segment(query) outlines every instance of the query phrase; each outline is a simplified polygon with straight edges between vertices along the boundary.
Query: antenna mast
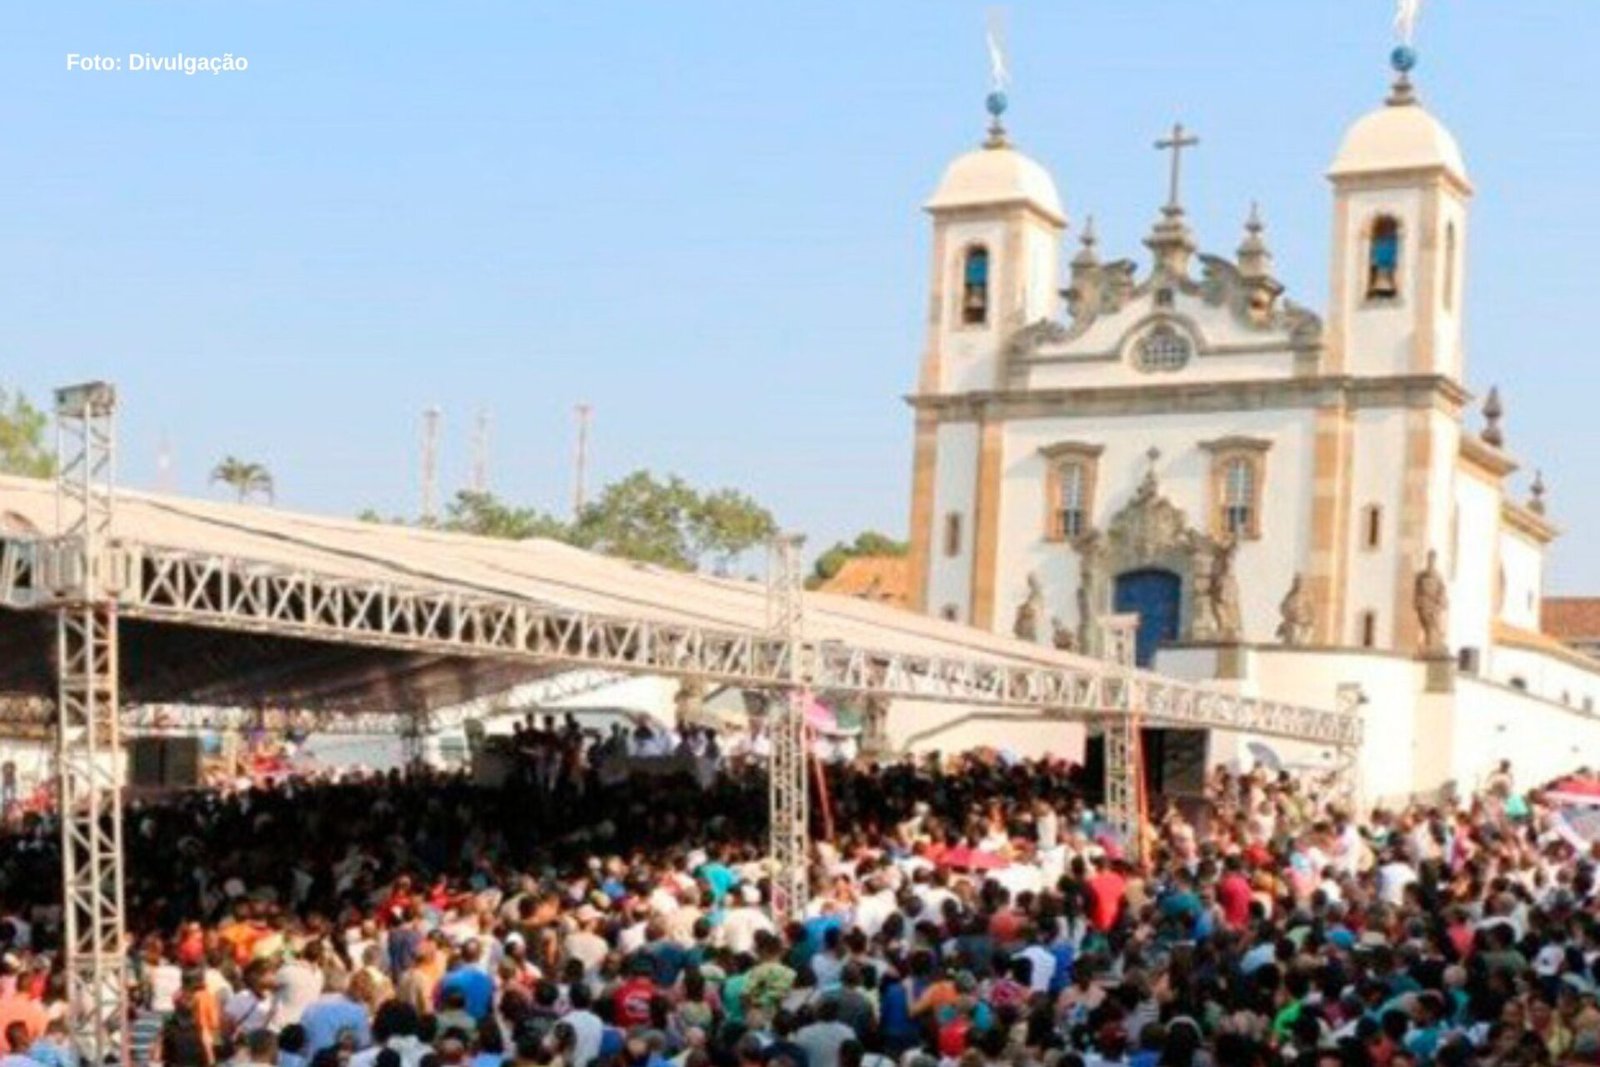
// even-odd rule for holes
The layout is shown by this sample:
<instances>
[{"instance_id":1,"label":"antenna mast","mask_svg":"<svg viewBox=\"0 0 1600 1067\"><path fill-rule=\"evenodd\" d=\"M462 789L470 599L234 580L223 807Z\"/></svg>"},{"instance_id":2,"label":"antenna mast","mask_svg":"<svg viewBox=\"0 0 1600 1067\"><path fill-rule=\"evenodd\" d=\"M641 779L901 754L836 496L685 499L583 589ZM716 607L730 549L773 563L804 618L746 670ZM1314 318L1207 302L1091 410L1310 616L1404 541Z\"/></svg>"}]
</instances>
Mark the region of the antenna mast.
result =
<instances>
[{"instance_id":1,"label":"antenna mast","mask_svg":"<svg viewBox=\"0 0 1600 1067\"><path fill-rule=\"evenodd\" d=\"M436 521L438 438L442 412L436 405L424 409L421 466L421 519L424 525L433 525Z\"/></svg>"},{"instance_id":2,"label":"antenna mast","mask_svg":"<svg viewBox=\"0 0 1600 1067\"><path fill-rule=\"evenodd\" d=\"M586 505L586 484L588 457L588 440L592 409L588 403L578 403L575 408L577 423L577 433L575 457L574 496L574 519L580 518Z\"/></svg>"},{"instance_id":3,"label":"antenna mast","mask_svg":"<svg viewBox=\"0 0 1600 1067\"><path fill-rule=\"evenodd\" d=\"M489 489L489 460L491 417L487 409L480 409L477 415L473 443L472 487L475 492L487 493Z\"/></svg>"}]
</instances>

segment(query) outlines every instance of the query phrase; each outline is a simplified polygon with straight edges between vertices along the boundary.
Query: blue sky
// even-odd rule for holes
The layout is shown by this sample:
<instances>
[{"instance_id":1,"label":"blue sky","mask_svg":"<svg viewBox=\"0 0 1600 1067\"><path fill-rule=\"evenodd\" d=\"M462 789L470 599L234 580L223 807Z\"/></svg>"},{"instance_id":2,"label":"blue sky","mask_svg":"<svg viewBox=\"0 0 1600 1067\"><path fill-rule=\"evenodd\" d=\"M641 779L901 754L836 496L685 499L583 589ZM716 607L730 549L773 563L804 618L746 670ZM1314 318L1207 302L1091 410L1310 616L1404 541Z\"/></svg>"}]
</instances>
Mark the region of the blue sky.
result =
<instances>
[{"instance_id":1,"label":"blue sky","mask_svg":"<svg viewBox=\"0 0 1600 1067\"><path fill-rule=\"evenodd\" d=\"M53 384L97 375L116 380L124 396L122 479L154 486L160 439L170 439L178 488L205 493L208 468L227 452L267 463L286 506L333 512L416 512L419 411L443 408L445 489L466 481L475 412L493 413L492 487L508 498L558 510L569 500L574 403L594 404L594 482L643 466L749 490L819 544L866 527L903 531L910 469L908 391L921 345L928 226L918 209L948 159L979 141L986 79L982 4L917 0L841 4L115 2L7 5L0 12L0 380L42 397ZM1190 216L1206 248L1231 252L1250 201L1260 199L1289 295L1319 310L1325 305L1329 193L1321 175L1344 127L1385 93L1390 0L1119 1L1009 4L1014 139L1054 170L1073 220L1096 214L1104 254L1136 254L1165 189L1152 139L1179 117L1204 139L1185 165ZM1426 0L1419 42L1423 99L1461 138L1477 186L1467 283L1470 385L1501 384L1511 449L1547 474L1554 518L1573 533L1558 547L1552 590L1600 590L1600 553L1577 531L1600 529L1600 495L1587 490L1599 436L1593 281L1600 273L1600 218L1591 191L1600 159L1599 6L1575 0ZM247 55L243 75L69 73L66 53Z\"/></svg>"}]
</instances>

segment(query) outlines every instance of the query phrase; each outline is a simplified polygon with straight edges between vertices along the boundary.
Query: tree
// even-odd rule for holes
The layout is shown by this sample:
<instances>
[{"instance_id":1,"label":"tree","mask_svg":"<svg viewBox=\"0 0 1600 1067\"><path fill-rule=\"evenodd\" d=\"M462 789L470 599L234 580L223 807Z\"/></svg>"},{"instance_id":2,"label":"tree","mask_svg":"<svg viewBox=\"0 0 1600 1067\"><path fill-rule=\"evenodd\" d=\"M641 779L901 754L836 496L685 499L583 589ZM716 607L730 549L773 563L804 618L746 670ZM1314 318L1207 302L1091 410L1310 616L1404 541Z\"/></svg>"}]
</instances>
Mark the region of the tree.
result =
<instances>
[{"instance_id":1,"label":"tree","mask_svg":"<svg viewBox=\"0 0 1600 1067\"><path fill-rule=\"evenodd\" d=\"M735 558L769 538L778 529L772 514L747 495L728 488L701 494L674 474L662 481L648 471L637 471L606 487L597 500L586 507L573 530L575 543L602 553L656 564L678 570L694 570L709 562L720 572L726 572Z\"/></svg>"},{"instance_id":2,"label":"tree","mask_svg":"<svg viewBox=\"0 0 1600 1067\"><path fill-rule=\"evenodd\" d=\"M42 478L52 477L56 471L55 457L45 443L45 433L48 423L47 416L31 404L24 395L0 389L0 473Z\"/></svg>"},{"instance_id":3,"label":"tree","mask_svg":"<svg viewBox=\"0 0 1600 1067\"><path fill-rule=\"evenodd\" d=\"M853 542L838 542L819 555L815 561L808 585L813 588L826 582L838 574L848 560L863 557L904 557L909 551L908 544L876 531L863 531L857 535Z\"/></svg>"},{"instance_id":4,"label":"tree","mask_svg":"<svg viewBox=\"0 0 1600 1067\"><path fill-rule=\"evenodd\" d=\"M274 481L268 469L261 464L244 461L232 456L226 456L211 472L210 479L212 483L220 482L233 488L240 503L255 495L263 496L270 504L274 498Z\"/></svg>"},{"instance_id":5,"label":"tree","mask_svg":"<svg viewBox=\"0 0 1600 1067\"><path fill-rule=\"evenodd\" d=\"M725 574L739 556L767 540L778 528L771 514L746 494L728 488L701 493L675 475L662 479L647 471L637 471L606 487L575 521L568 522L536 509L510 506L488 492L461 490L449 504L441 526L446 530L513 540L547 538L609 555L681 570L693 570L707 565ZM383 522L377 512L369 509L359 516L363 521Z\"/></svg>"},{"instance_id":6,"label":"tree","mask_svg":"<svg viewBox=\"0 0 1600 1067\"><path fill-rule=\"evenodd\" d=\"M444 529L483 536L517 540L543 538L566 541L571 539L571 527L554 517L533 509L509 507L489 492L462 489L448 505L442 525Z\"/></svg>"}]
</instances>

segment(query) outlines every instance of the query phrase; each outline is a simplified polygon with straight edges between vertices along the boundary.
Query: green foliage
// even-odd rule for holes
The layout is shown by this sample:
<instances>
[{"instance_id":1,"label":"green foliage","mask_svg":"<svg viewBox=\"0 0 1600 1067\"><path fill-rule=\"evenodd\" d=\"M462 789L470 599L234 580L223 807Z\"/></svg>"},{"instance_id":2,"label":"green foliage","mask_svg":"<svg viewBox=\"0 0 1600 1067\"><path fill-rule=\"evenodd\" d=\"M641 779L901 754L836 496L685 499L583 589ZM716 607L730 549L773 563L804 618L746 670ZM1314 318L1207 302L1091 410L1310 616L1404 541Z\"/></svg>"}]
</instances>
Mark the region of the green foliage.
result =
<instances>
[{"instance_id":1,"label":"green foliage","mask_svg":"<svg viewBox=\"0 0 1600 1067\"><path fill-rule=\"evenodd\" d=\"M606 487L597 500L586 507L573 529L573 543L600 552L680 570L692 570L708 564L724 574L738 556L767 540L777 529L773 515L747 495L727 488L702 494L673 474L662 480L642 469Z\"/></svg>"},{"instance_id":2,"label":"green foliage","mask_svg":"<svg viewBox=\"0 0 1600 1067\"><path fill-rule=\"evenodd\" d=\"M777 529L772 514L746 494L728 488L701 493L675 475L662 479L647 471L637 471L608 486L572 523L535 509L510 506L490 493L462 489L448 506L441 527L452 531L515 540L544 537L606 554L681 570L692 570L707 566L725 574L739 556L764 543ZM358 517L364 522L385 522L377 512L369 508Z\"/></svg>"},{"instance_id":3,"label":"green foliage","mask_svg":"<svg viewBox=\"0 0 1600 1067\"><path fill-rule=\"evenodd\" d=\"M849 559L861 557L876 557L880 556L903 557L909 552L909 545L876 531L863 531L851 542L837 542L817 557L807 584L814 588L835 577Z\"/></svg>"},{"instance_id":4,"label":"green foliage","mask_svg":"<svg viewBox=\"0 0 1600 1067\"><path fill-rule=\"evenodd\" d=\"M517 540L536 538L570 540L570 527L558 519L533 509L509 507L489 492L461 490L449 504L442 525L444 529L481 536Z\"/></svg>"},{"instance_id":5,"label":"green foliage","mask_svg":"<svg viewBox=\"0 0 1600 1067\"><path fill-rule=\"evenodd\" d=\"M250 496L262 496L271 504L275 489L273 477L265 466L258 463L245 461L233 456L226 456L211 472L210 481L214 483L221 482L234 490L240 503L245 502Z\"/></svg>"},{"instance_id":6,"label":"green foliage","mask_svg":"<svg viewBox=\"0 0 1600 1067\"><path fill-rule=\"evenodd\" d=\"M55 458L45 439L48 419L45 413L34 407L24 395L0 389L0 473L45 478L55 475Z\"/></svg>"}]
</instances>

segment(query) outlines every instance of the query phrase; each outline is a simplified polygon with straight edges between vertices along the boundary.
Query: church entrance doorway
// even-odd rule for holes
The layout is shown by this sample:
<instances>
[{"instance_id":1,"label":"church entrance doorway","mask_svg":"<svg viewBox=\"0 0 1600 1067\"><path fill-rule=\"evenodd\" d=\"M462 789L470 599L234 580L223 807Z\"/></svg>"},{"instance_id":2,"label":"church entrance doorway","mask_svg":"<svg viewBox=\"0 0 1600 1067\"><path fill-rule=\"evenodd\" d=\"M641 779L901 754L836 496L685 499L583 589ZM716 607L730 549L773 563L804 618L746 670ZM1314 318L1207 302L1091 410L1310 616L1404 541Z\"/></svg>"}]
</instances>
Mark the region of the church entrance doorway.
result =
<instances>
[{"instance_id":1,"label":"church entrance doorway","mask_svg":"<svg viewBox=\"0 0 1600 1067\"><path fill-rule=\"evenodd\" d=\"M1177 573L1161 568L1143 568L1125 572L1117 576L1114 583L1113 608L1118 613L1136 613L1139 618L1136 639L1136 663L1142 667L1151 667L1159 644L1177 640L1180 632L1182 583Z\"/></svg>"}]
</instances>

